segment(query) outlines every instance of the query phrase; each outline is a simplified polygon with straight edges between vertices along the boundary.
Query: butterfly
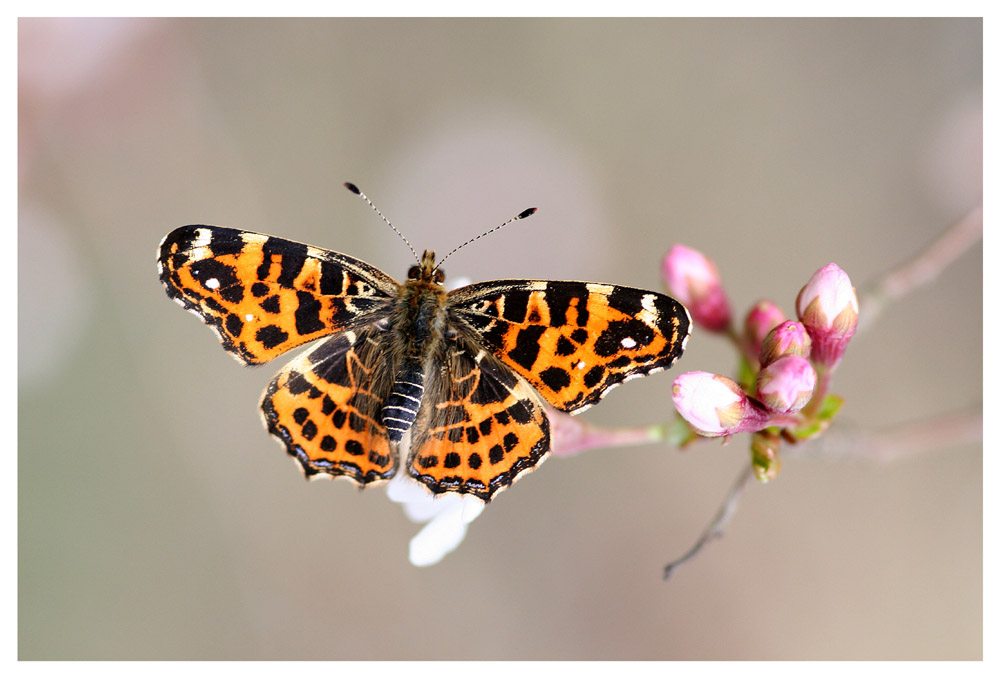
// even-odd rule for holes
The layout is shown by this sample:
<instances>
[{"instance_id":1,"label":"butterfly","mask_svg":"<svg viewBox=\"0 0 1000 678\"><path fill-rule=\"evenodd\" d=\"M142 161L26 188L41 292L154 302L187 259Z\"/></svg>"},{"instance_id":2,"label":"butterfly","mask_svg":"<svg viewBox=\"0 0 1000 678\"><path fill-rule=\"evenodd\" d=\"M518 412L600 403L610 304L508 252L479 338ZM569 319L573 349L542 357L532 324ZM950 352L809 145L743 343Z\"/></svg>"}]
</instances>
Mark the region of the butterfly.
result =
<instances>
[{"instance_id":1,"label":"butterfly","mask_svg":"<svg viewBox=\"0 0 1000 678\"><path fill-rule=\"evenodd\" d=\"M362 486L391 478L398 472L403 437L410 434L406 473L434 493L453 492L473 495L487 502L545 459L552 442L544 404L571 414L590 408L620 382L669 368L683 352L691 323L685 307L666 295L625 286L571 281L499 280L472 284L448 292L433 250L424 252L403 283L355 257L276 237L221 226L187 225L168 233L158 248L158 273L168 295L215 330L225 350L246 365L263 364L305 343L327 337L284 367L266 387L260 406L267 428L300 463L307 477L320 473L346 477ZM510 221L529 216L532 208Z\"/></svg>"}]
</instances>

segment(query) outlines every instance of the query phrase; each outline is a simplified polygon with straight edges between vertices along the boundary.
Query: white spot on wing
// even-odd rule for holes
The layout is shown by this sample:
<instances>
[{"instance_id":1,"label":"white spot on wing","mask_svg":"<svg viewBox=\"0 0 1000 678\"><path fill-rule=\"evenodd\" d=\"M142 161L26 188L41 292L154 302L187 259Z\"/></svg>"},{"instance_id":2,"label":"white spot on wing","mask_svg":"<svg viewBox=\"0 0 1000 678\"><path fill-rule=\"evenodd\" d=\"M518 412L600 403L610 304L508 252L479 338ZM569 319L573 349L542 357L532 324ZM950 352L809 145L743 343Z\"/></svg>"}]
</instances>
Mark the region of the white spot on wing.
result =
<instances>
[{"instance_id":1,"label":"white spot on wing","mask_svg":"<svg viewBox=\"0 0 1000 678\"><path fill-rule=\"evenodd\" d=\"M190 248L193 249L205 247L210 245L212 238L212 233L210 229L205 228L197 229L195 238L192 240Z\"/></svg>"},{"instance_id":2,"label":"white spot on wing","mask_svg":"<svg viewBox=\"0 0 1000 678\"><path fill-rule=\"evenodd\" d=\"M648 310L650 313L657 314L657 311L655 305L655 296L651 294L644 294L641 299L641 303L644 309Z\"/></svg>"},{"instance_id":3,"label":"white spot on wing","mask_svg":"<svg viewBox=\"0 0 1000 678\"><path fill-rule=\"evenodd\" d=\"M209 289L213 290L217 289L220 285L219 279L212 278L204 282L205 287Z\"/></svg>"},{"instance_id":4,"label":"white spot on wing","mask_svg":"<svg viewBox=\"0 0 1000 678\"><path fill-rule=\"evenodd\" d=\"M623 348L630 349L635 348L636 342L632 337L626 337L621 340L621 344Z\"/></svg>"}]
</instances>

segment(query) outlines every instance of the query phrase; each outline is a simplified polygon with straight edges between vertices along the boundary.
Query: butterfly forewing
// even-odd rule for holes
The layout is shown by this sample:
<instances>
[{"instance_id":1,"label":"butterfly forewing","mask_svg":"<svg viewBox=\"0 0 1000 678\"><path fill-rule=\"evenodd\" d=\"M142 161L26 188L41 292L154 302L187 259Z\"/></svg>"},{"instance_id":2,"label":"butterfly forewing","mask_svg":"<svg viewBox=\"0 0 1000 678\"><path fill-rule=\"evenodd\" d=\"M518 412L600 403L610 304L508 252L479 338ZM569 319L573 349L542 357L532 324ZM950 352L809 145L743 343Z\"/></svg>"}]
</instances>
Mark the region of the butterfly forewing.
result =
<instances>
[{"instance_id":1,"label":"butterfly forewing","mask_svg":"<svg viewBox=\"0 0 1000 678\"><path fill-rule=\"evenodd\" d=\"M450 311L459 323L472 328L491 352L530 383L555 408L568 412L579 412L597 402L614 386L626 380L670 367L682 352L689 333L690 320L683 306L665 295L623 286L565 281L506 280L475 284L453 291L449 297Z\"/></svg>"},{"instance_id":2,"label":"butterfly forewing","mask_svg":"<svg viewBox=\"0 0 1000 678\"><path fill-rule=\"evenodd\" d=\"M159 274L168 294L216 330L225 349L247 364L264 363L308 341L375 320L388 313L399 285L386 274L355 258L287 240L245 231L214 226L185 226L170 233L161 243L158 255Z\"/></svg>"}]
</instances>

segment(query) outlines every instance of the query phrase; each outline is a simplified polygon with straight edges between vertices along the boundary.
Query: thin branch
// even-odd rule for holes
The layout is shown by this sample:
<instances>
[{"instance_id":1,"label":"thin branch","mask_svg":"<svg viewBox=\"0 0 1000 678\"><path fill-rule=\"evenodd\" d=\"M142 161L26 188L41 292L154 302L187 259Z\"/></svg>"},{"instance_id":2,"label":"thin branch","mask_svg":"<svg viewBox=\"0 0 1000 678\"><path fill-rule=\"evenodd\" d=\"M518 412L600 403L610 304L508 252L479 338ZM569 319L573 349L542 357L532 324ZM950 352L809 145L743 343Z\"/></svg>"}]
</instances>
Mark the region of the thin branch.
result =
<instances>
[{"instance_id":1,"label":"thin branch","mask_svg":"<svg viewBox=\"0 0 1000 678\"><path fill-rule=\"evenodd\" d=\"M711 522L702 533L697 542L682 556L666 565L664 569L664 580L668 579L676 568L694 557L711 541L722 537L727 526L737 508L740 498L754 474L752 465L748 464L744 468L727 495L721 507Z\"/></svg>"},{"instance_id":2,"label":"thin branch","mask_svg":"<svg viewBox=\"0 0 1000 678\"><path fill-rule=\"evenodd\" d=\"M983 410L979 407L962 411L952 412L927 417L873 431L864 430L851 426L849 421L840 420L822 435L798 445L789 446L782 450L781 457L785 460L797 458L820 459L831 461L868 461L883 464L895 463L910 458L935 452L949 451L959 446L979 444L983 441Z\"/></svg>"},{"instance_id":3,"label":"thin branch","mask_svg":"<svg viewBox=\"0 0 1000 678\"><path fill-rule=\"evenodd\" d=\"M962 253L982 238L983 224L983 211L981 205L972 210L914 257L862 290L859 302L860 310L858 331L862 331L877 319L886 305L934 279L939 274Z\"/></svg>"}]
</instances>

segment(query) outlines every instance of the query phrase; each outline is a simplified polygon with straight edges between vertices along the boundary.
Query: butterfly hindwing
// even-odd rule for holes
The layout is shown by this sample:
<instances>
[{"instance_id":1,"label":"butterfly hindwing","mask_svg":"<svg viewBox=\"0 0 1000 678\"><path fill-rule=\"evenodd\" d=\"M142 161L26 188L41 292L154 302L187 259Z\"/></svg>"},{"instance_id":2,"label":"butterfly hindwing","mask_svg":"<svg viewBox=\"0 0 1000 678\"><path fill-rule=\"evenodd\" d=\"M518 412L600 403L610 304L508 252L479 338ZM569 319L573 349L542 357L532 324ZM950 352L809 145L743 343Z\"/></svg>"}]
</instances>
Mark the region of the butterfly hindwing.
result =
<instances>
[{"instance_id":1,"label":"butterfly hindwing","mask_svg":"<svg viewBox=\"0 0 1000 678\"><path fill-rule=\"evenodd\" d=\"M538 396L525 382L490 355L475 348L475 343L458 341L447 351L441 371L431 379L416 423L413 428L408 465L409 474L436 494L447 491L472 494L488 502L496 492L510 486L518 476L540 464L550 448L549 424Z\"/></svg>"},{"instance_id":2,"label":"butterfly hindwing","mask_svg":"<svg viewBox=\"0 0 1000 678\"><path fill-rule=\"evenodd\" d=\"M565 281L506 280L475 284L455 290L449 297L450 311L457 320L477 332L484 346L532 385L553 407L566 412L579 412L597 402L614 386L626 380L670 367L682 352L689 333L690 319L683 306L666 295L623 286Z\"/></svg>"},{"instance_id":3,"label":"butterfly hindwing","mask_svg":"<svg viewBox=\"0 0 1000 678\"><path fill-rule=\"evenodd\" d=\"M396 295L399 284L381 271L355 258L288 240L235 229L212 226L184 226L169 233L159 245L158 264L161 279L169 295L215 329L225 349L246 364L262 364L303 343L374 320L386 314Z\"/></svg>"},{"instance_id":4,"label":"butterfly hindwing","mask_svg":"<svg viewBox=\"0 0 1000 678\"><path fill-rule=\"evenodd\" d=\"M261 402L261 409L269 431L284 444L289 454L298 460L307 474L323 473L346 476L361 484L387 479L396 472L396 452L392 449L380 416L381 408L391 386L391 372L381 342L383 333L369 326L358 331L347 331L326 340L309 352L292 361L270 383Z\"/></svg>"}]
</instances>

